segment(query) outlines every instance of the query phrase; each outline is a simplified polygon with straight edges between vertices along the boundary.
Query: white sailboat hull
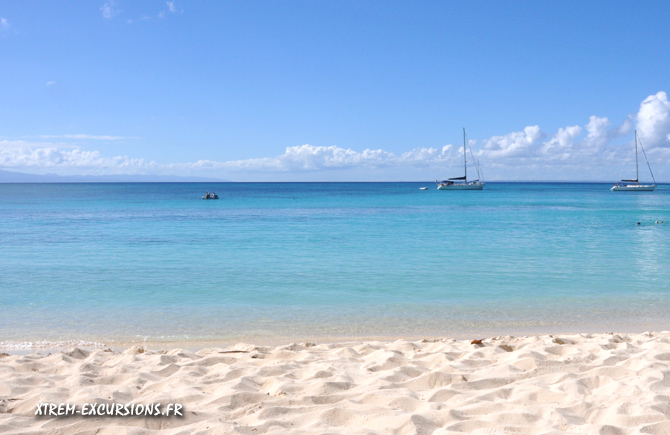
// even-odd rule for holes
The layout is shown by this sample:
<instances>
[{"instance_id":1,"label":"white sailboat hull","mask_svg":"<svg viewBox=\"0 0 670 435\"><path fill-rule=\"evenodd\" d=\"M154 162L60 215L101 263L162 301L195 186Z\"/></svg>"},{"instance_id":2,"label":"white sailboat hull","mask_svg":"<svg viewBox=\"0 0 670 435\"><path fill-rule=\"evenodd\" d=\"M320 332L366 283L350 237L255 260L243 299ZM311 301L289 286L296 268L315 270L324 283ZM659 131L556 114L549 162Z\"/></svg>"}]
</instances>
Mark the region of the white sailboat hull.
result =
<instances>
[{"instance_id":1,"label":"white sailboat hull","mask_svg":"<svg viewBox=\"0 0 670 435\"><path fill-rule=\"evenodd\" d=\"M648 191L654 191L656 187L656 183L644 149L639 141L637 130L635 132L635 152L636 174L635 179L625 179L620 182L622 183L616 183L611 189L611 191L627 191L631 192ZM643 185L639 184L639 174L638 151L638 143L642 150L653 181L653 185Z\"/></svg>"},{"instance_id":2,"label":"white sailboat hull","mask_svg":"<svg viewBox=\"0 0 670 435\"><path fill-rule=\"evenodd\" d=\"M481 182L473 182L465 184L461 183L447 184L442 184L438 185L437 189L440 190L482 190L485 183Z\"/></svg>"},{"instance_id":3,"label":"white sailboat hull","mask_svg":"<svg viewBox=\"0 0 670 435\"><path fill-rule=\"evenodd\" d=\"M479 180L482 178L476 161L475 164L479 178L473 181L468 182L467 171L467 154L468 146L466 140L465 128L463 128L463 153L464 177L451 178L443 181L435 181L438 183L437 190L483 190L484 182Z\"/></svg>"},{"instance_id":4,"label":"white sailboat hull","mask_svg":"<svg viewBox=\"0 0 670 435\"><path fill-rule=\"evenodd\" d=\"M652 185L616 185L611 188L611 191L654 191L656 187L655 183Z\"/></svg>"}]
</instances>

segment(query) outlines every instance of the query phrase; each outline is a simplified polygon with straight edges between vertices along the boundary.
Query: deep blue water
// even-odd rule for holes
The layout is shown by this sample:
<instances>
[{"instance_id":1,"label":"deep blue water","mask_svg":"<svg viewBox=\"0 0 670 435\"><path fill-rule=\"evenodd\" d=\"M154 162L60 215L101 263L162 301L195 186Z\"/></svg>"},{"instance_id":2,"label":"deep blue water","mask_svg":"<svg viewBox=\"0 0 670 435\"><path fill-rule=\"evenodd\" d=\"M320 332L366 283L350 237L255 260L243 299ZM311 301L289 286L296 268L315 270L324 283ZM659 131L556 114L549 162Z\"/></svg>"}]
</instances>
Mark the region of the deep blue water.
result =
<instances>
[{"instance_id":1,"label":"deep blue water","mask_svg":"<svg viewBox=\"0 0 670 435\"><path fill-rule=\"evenodd\" d=\"M94 183L90 184L0 184L0 347L18 346L30 342L102 342L291 339L339 337L450 335L586 331L670 329L670 186L661 186L653 193L609 192L609 184L517 183L488 183L482 192L436 191L434 183ZM205 191L216 191L220 200L201 200Z\"/></svg>"}]
</instances>

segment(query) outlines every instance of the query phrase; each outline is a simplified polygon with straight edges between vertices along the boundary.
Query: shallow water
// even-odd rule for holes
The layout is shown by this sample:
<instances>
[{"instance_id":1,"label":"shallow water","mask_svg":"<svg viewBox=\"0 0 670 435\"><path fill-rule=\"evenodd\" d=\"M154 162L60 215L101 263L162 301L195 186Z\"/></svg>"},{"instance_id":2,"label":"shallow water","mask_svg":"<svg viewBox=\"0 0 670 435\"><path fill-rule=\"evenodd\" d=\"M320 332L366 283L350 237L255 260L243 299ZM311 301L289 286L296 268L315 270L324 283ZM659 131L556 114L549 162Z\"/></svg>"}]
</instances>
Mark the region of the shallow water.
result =
<instances>
[{"instance_id":1,"label":"shallow water","mask_svg":"<svg viewBox=\"0 0 670 435\"><path fill-rule=\"evenodd\" d=\"M448 335L668 329L670 318L670 187L661 185L655 192L610 192L608 184L516 183L488 183L483 191L457 192L437 191L432 183L105 183L97 184L0 184L0 347L96 342L113 343L145 341L227 341L290 338ZM221 199L203 201L202 194L214 190Z\"/></svg>"}]
</instances>

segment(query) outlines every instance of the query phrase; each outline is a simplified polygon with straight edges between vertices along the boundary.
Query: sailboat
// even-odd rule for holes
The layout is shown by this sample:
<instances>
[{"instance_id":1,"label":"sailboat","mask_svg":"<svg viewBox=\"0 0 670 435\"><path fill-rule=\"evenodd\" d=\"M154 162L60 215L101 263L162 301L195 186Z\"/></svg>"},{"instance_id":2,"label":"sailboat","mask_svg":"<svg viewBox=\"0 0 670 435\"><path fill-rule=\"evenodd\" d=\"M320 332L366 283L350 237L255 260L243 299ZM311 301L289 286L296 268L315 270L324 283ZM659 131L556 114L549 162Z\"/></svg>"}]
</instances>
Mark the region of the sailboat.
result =
<instances>
[{"instance_id":1,"label":"sailboat","mask_svg":"<svg viewBox=\"0 0 670 435\"><path fill-rule=\"evenodd\" d=\"M463 135L464 173L464 177L456 177L441 181L436 181L438 184L437 190L482 190L485 182L479 180L484 178L480 176L480 171L479 166L473 156L473 160L479 177L478 180L468 181L467 176L467 154L468 146L467 148L465 128L463 128Z\"/></svg>"},{"instance_id":2,"label":"sailboat","mask_svg":"<svg viewBox=\"0 0 670 435\"><path fill-rule=\"evenodd\" d=\"M611 190L612 191L654 191L656 187L656 183L644 149L638 139L637 131L635 131L635 145L636 167L636 178L629 180L623 180L619 183L615 183ZM654 184L646 185L639 184L638 152L638 143L643 152L648 167Z\"/></svg>"}]
</instances>

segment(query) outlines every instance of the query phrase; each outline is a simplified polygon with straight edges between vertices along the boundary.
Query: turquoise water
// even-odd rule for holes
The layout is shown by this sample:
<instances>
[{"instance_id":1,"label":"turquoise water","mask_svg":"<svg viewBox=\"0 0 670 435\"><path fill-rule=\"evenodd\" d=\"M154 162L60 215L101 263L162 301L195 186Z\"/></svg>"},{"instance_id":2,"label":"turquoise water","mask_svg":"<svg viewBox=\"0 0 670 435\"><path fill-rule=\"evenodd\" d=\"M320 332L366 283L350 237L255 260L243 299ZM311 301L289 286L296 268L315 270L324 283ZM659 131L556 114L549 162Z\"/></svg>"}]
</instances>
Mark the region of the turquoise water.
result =
<instances>
[{"instance_id":1,"label":"turquoise water","mask_svg":"<svg viewBox=\"0 0 670 435\"><path fill-rule=\"evenodd\" d=\"M670 187L661 185L654 193L609 192L609 184L488 183L482 192L437 191L433 183L139 183L135 184L1 184L0 193L0 347L85 342L123 343L137 341L222 341L348 337L507 334L551 332L670 329ZM202 194L214 190L220 200L203 201Z\"/></svg>"}]
</instances>

